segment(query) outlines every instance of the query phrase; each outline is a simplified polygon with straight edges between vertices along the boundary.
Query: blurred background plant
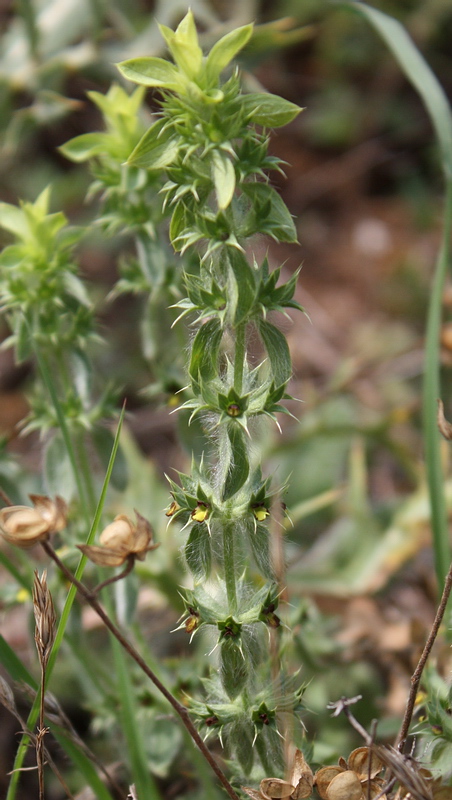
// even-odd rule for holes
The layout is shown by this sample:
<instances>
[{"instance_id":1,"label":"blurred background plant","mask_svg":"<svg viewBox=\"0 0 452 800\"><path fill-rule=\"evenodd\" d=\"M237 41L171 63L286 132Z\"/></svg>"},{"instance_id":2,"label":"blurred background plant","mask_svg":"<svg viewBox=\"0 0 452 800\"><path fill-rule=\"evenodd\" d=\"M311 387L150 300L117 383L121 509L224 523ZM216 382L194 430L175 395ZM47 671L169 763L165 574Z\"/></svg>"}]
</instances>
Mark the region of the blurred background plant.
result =
<instances>
[{"instance_id":1,"label":"blurred background plant","mask_svg":"<svg viewBox=\"0 0 452 800\"><path fill-rule=\"evenodd\" d=\"M286 179L271 177L295 217L301 246L261 244L272 266L285 260L281 276L287 281L303 260L297 298L310 316L283 322L295 365L290 393L304 402L290 407L300 421L284 423L282 436L267 431L263 453L281 485L291 476L285 501L294 528L284 519L286 558L274 520L276 551L288 625L296 631L288 655L308 686L304 699L313 763L333 762L361 743L344 719L331 719L325 705L343 695L364 695L355 713L366 727L377 717L379 739L393 741L404 707L409 679L433 615L437 598L420 423L425 320L433 267L440 239L441 186L438 151L421 101L364 19L317 0L194 1L190 3L206 47L227 31L255 19L255 36L240 56L246 86L253 92L262 88L308 108L308 112L272 138L272 151L289 162ZM137 509L150 520L162 545L137 571L118 600L122 615L176 694L196 693L206 670L203 645L188 660L186 633L167 634L184 608L178 591L184 580L177 536L163 515L168 493L163 474L172 468L187 470L192 451L204 448L201 429L184 425L183 414L168 415L185 383L179 355L187 340L169 327L177 315L166 308L180 298L172 253L167 247L158 186L147 172L123 167L125 147L133 146L157 110L153 96L145 101L140 90L126 97L114 63L138 55L165 55L155 20L173 28L188 9L185 0L154 2L23 1L2 7L0 53L2 227L5 231L2 270L3 339L20 348L16 360L10 348L0 351L1 430L0 485L14 502L25 502L30 490L76 495L73 472L47 391L35 383L36 359L45 336L29 347L26 327L19 331L12 304L5 300L14 273L11 259L31 258L23 227L8 222L7 210L23 199L22 213L37 226L50 219L60 231L60 250L47 253L43 226L36 239L47 270L36 290L36 307L46 320L77 319L77 326L65 328L77 341L70 372L77 401L68 418L83 428L88 458L101 482L114 435L106 420L127 396L129 415L121 440L121 454L107 502L108 515ZM74 725L122 782L115 682L107 670L95 676L103 643L93 619L74 615L50 685ZM144 733L142 763L148 763L154 776L150 797L216 797L210 778L157 695L132 671L133 707ZM28 558L13 555L1 545L2 662L10 677L27 682L11 652L37 677L32 638L28 634L33 566ZM377 1L373 6L400 19L451 97L451 9L448 0ZM433 761L446 777L450 771L450 654L444 637L423 685L417 713L426 761ZM444 294L441 362L444 399L450 397L452 287L448 283ZM53 267L64 284L64 307L44 313L42 295ZM11 768L17 722L4 711L8 724L1 725L5 770ZM35 778L25 772L17 796L30 797ZM447 499L451 503L452 486L447 449L443 451ZM78 764L70 777L77 791L89 780ZM51 587L59 609L67 590L55 578ZM73 542L66 542L68 564L76 564ZM48 798L60 798L59 786L48 783ZM89 136L77 152L65 143ZM33 316L32 295L25 285L26 300Z\"/></svg>"}]
</instances>

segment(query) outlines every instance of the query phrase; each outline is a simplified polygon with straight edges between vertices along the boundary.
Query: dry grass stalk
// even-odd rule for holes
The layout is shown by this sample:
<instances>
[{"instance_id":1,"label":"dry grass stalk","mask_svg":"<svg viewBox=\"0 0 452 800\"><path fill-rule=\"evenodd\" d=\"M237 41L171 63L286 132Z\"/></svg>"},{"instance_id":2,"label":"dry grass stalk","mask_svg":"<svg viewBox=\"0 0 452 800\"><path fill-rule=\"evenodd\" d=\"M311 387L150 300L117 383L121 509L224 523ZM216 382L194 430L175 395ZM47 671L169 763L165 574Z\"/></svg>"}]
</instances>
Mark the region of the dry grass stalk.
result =
<instances>
[{"instance_id":1,"label":"dry grass stalk","mask_svg":"<svg viewBox=\"0 0 452 800\"><path fill-rule=\"evenodd\" d=\"M38 737L28 730L25 722L20 715L17 708L12 690L8 683L0 676L0 702L18 721L21 727L20 732L28 736L33 745L37 748L37 741ZM43 754L46 761L49 765L65 791L69 800L75 800L63 777L50 755L47 748L43 747ZM20 771L29 771L30 768L21 768ZM13 773L10 771L9 775Z\"/></svg>"},{"instance_id":2,"label":"dry grass stalk","mask_svg":"<svg viewBox=\"0 0 452 800\"><path fill-rule=\"evenodd\" d=\"M39 727L36 737L36 755L38 770L39 794L39 800L44 800L44 767L45 763L44 738L48 731L44 724L45 714L45 690L46 668L56 633L56 617L52 598L47 585L47 573L45 569L40 578L36 570L34 574L33 593L33 605L35 620L35 641L41 668L40 707Z\"/></svg>"}]
</instances>

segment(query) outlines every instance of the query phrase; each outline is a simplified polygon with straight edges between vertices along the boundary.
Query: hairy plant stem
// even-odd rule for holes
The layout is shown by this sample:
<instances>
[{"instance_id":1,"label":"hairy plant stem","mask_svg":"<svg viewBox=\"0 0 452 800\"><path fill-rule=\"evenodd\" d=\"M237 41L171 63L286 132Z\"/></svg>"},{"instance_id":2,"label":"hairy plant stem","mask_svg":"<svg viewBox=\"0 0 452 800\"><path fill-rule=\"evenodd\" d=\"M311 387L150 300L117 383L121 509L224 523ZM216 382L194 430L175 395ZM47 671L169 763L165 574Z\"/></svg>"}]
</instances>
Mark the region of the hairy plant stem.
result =
<instances>
[{"instance_id":1,"label":"hairy plant stem","mask_svg":"<svg viewBox=\"0 0 452 800\"><path fill-rule=\"evenodd\" d=\"M171 693L164 685L150 668L117 626L113 622L99 603L95 595L91 592L79 581L75 577L59 558L51 545L47 542L41 542L42 546L48 556L53 560L60 570L99 616L106 627L118 641L123 648L141 669L171 705L180 718L190 735L226 790L231 800L240 800L205 744L191 720L187 710Z\"/></svg>"},{"instance_id":2,"label":"hairy plant stem","mask_svg":"<svg viewBox=\"0 0 452 800\"><path fill-rule=\"evenodd\" d=\"M437 636L442 621L445 613L452 587L452 563L451 563L445 582L441 600L431 630L416 668L411 678L411 686L404 716L400 730L398 734L394 745L399 751L403 751L406 742L415 704L417 694L423 671Z\"/></svg>"},{"instance_id":3,"label":"hairy plant stem","mask_svg":"<svg viewBox=\"0 0 452 800\"><path fill-rule=\"evenodd\" d=\"M223 540L223 561L224 573L229 609L230 615L236 613L237 609L237 599L236 576L234 540L235 531L233 522L224 523L222 534Z\"/></svg>"},{"instance_id":4,"label":"hairy plant stem","mask_svg":"<svg viewBox=\"0 0 452 800\"><path fill-rule=\"evenodd\" d=\"M235 391L239 394L241 394L243 389L243 374L246 355L246 323L244 322L235 328L235 342L234 365L234 385Z\"/></svg>"}]
</instances>

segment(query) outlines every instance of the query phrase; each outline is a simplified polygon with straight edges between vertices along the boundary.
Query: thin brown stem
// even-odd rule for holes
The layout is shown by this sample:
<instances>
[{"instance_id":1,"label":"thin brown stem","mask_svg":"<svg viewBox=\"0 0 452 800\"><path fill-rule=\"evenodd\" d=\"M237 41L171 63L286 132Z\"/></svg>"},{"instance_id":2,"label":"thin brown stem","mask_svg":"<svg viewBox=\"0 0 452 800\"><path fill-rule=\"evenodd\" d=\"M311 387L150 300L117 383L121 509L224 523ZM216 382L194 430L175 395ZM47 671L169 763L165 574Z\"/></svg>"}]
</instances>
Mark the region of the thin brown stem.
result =
<instances>
[{"instance_id":1,"label":"thin brown stem","mask_svg":"<svg viewBox=\"0 0 452 800\"><path fill-rule=\"evenodd\" d=\"M126 577L133 569L135 561L135 554L130 554L127 559L127 563L125 569L121 572L106 580L97 585L92 591L92 595L97 595L101 590L107 586L112 584Z\"/></svg>"},{"instance_id":2,"label":"thin brown stem","mask_svg":"<svg viewBox=\"0 0 452 800\"><path fill-rule=\"evenodd\" d=\"M232 800L239 800L237 795L200 736L189 715L187 710L169 691L149 667L141 656L106 613L93 594L79 581L75 577L59 558L48 541L40 543L47 554L56 564L65 577L77 588L79 592L102 620L104 624L121 645L171 705L180 718L185 727Z\"/></svg>"},{"instance_id":3,"label":"thin brown stem","mask_svg":"<svg viewBox=\"0 0 452 800\"><path fill-rule=\"evenodd\" d=\"M38 772L39 800L44 800L44 765L45 761L44 748L44 737L47 731L45 724L45 713L44 709L45 691L45 665L41 663L41 676L40 699L39 722L39 727L36 739L36 753Z\"/></svg>"},{"instance_id":4,"label":"thin brown stem","mask_svg":"<svg viewBox=\"0 0 452 800\"><path fill-rule=\"evenodd\" d=\"M445 613L452 587L452 565L451 563L445 582L444 588L432 628L416 668L411 678L411 685L403 721L395 742L394 747L402 752L406 742L415 704L417 694L423 671L435 641Z\"/></svg>"}]
</instances>

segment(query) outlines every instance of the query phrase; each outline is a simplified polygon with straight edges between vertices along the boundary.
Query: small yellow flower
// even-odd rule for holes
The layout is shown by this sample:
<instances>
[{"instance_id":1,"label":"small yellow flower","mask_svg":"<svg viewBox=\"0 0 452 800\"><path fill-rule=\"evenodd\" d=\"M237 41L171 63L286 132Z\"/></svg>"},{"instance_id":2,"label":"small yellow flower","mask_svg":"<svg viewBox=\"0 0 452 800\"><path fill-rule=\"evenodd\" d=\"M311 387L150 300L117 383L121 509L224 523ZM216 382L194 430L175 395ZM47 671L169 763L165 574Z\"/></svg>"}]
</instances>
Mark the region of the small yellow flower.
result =
<instances>
[{"instance_id":1,"label":"small yellow flower","mask_svg":"<svg viewBox=\"0 0 452 800\"><path fill-rule=\"evenodd\" d=\"M51 535L64 529L67 522L66 518L67 508L65 501L60 497L56 497L54 501L43 495L29 495L34 507L22 506L11 506L4 508L0 511L0 533L6 541L21 548L30 548L39 542L46 541Z\"/></svg>"},{"instance_id":2,"label":"small yellow flower","mask_svg":"<svg viewBox=\"0 0 452 800\"><path fill-rule=\"evenodd\" d=\"M263 522L268 517L270 513L268 509L263 504L259 504L252 507L252 511L255 518L258 522Z\"/></svg>"},{"instance_id":3,"label":"small yellow flower","mask_svg":"<svg viewBox=\"0 0 452 800\"><path fill-rule=\"evenodd\" d=\"M78 545L79 549L94 563L100 566L116 567L121 565L131 556L135 559L144 560L147 552L155 549L160 545L152 543L152 530L149 522L136 511L136 524L128 517L122 514L115 517L114 521L103 530L99 540L102 546L88 545Z\"/></svg>"},{"instance_id":4,"label":"small yellow flower","mask_svg":"<svg viewBox=\"0 0 452 800\"><path fill-rule=\"evenodd\" d=\"M204 522L207 518L209 514L210 510L209 506L205 503L199 502L197 506L192 513L191 516L192 519L197 522Z\"/></svg>"}]
</instances>

